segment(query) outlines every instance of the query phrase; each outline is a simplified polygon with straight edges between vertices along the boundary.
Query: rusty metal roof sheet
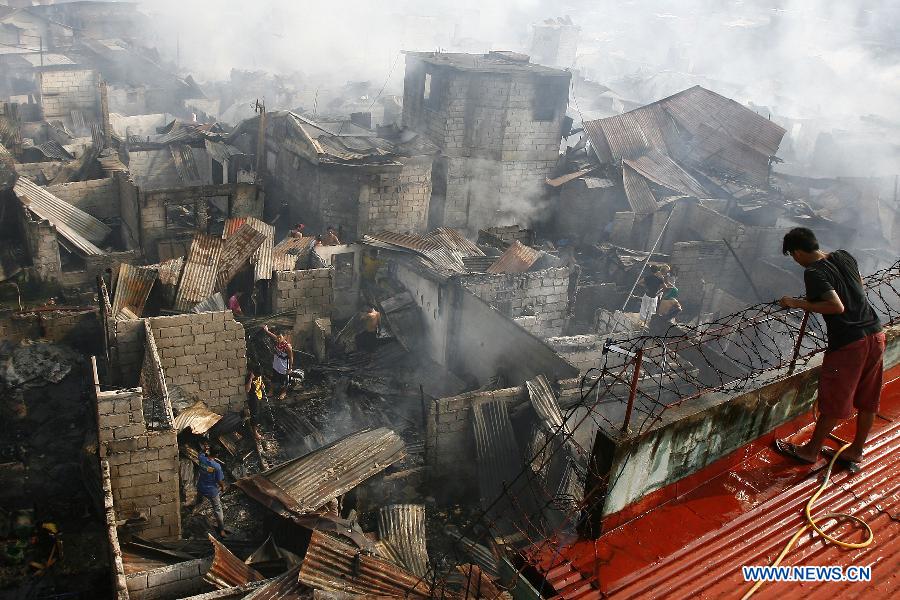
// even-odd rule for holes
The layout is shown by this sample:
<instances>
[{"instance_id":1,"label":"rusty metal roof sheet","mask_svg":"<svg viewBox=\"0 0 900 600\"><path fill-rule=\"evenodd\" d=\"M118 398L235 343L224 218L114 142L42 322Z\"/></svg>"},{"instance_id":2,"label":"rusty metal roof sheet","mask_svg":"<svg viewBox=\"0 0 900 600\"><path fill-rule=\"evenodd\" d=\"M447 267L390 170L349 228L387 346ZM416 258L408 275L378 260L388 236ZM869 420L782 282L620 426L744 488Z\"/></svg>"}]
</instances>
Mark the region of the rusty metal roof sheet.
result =
<instances>
[{"instance_id":1,"label":"rusty metal roof sheet","mask_svg":"<svg viewBox=\"0 0 900 600\"><path fill-rule=\"evenodd\" d=\"M218 421L222 419L222 416L211 411L202 401L198 401L178 414L174 421L174 427L176 431L180 432L186 429L190 428L194 434L201 435L205 433L215 425Z\"/></svg>"},{"instance_id":2,"label":"rusty metal roof sheet","mask_svg":"<svg viewBox=\"0 0 900 600\"><path fill-rule=\"evenodd\" d=\"M139 267L121 262L116 281L112 306L112 314L116 317L123 308L127 308L137 317L141 316L147 299L159 273L154 268Z\"/></svg>"},{"instance_id":3,"label":"rusty metal roof sheet","mask_svg":"<svg viewBox=\"0 0 900 600\"><path fill-rule=\"evenodd\" d=\"M499 258L488 268L486 272L491 274L510 273L520 273L528 271L542 255L541 251L530 247L523 244L516 239Z\"/></svg>"},{"instance_id":4,"label":"rusty metal roof sheet","mask_svg":"<svg viewBox=\"0 0 900 600\"><path fill-rule=\"evenodd\" d=\"M659 204L650 187L647 180L627 163L623 163L622 171L623 177L623 185L627 201L636 215L646 215L651 214L659 209Z\"/></svg>"},{"instance_id":5,"label":"rusty metal roof sheet","mask_svg":"<svg viewBox=\"0 0 900 600\"><path fill-rule=\"evenodd\" d=\"M275 245L272 252L273 256L273 270L277 271L296 270L298 261L302 261L308 257L315 242L315 238L311 236L296 238L289 236Z\"/></svg>"},{"instance_id":6,"label":"rusty metal roof sheet","mask_svg":"<svg viewBox=\"0 0 900 600\"><path fill-rule=\"evenodd\" d=\"M251 593L244 597L243 600L300 600L308 597L308 590L307 586L300 582L299 577L300 565L297 565Z\"/></svg>"},{"instance_id":7,"label":"rusty metal roof sheet","mask_svg":"<svg viewBox=\"0 0 900 600\"><path fill-rule=\"evenodd\" d=\"M209 569L203 577L204 580L220 589L243 585L252 581L261 581L265 579L261 574L238 558L210 534L207 534L214 550L214 557Z\"/></svg>"},{"instance_id":8,"label":"rusty metal roof sheet","mask_svg":"<svg viewBox=\"0 0 900 600\"><path fill-rule=\"evenodd\" d=\"M94 244L103 243L112 231L110 227L82 210L58 198L45 189L38 186L26 178L19 178L14 187L15 194L25 206L40 218L51 222L62 236L73 244L86 255L103 255L103 251Z\"/></svg>"},{"instance_id":9,"label":"rusty metal roof sheet","mask_svg":"<svg viewBox=\"0 0 900 600\"><path fill-rule=\"evenodd\" d=\"M681 194L703 198L709 195L699 182L695 179L667 155L655 150L650 150L645 154L633 159L624 159L623 163L634 169L638 173L656 184L670 189Z\"/></svg>"},{"instance_id":10,"label":"rusty metal roof sheet","mask_svg":"<svg viewBox=\"0 0 900 600\"><path fill-rule=\"evenodd\" d=\"M473 242L465 237L456 229L444 227L440 227L425 235L422 239L433 241L442 246L450 250L460 253L463 257L484 256L484 252Z\"/></svg>"},{"instance_id":11,"label":"rusty metal roof sheet","mask_svg":"<svg viewBox=\"0 0 900 600\"><path fill-rule=\"evenodd\" d=\"M274 268L274 240L275 230L274 226L268 224L254 217L242 217L225 220L225 234L226 238L246 223L265 236L261 245L252 255L250 261L254 268L255 281L271 279Z\"/></svg>"},{"instance_id":12,"label":"rusty metal roof sheet","mask_svg":"<svg viewBox=\"0 0 900 600\"><path fill-rule=\"evenodd\" d=\"M546 179L546 184L552 187L559 187L570 181L580 178L594 170L596 167L592 166L551 179L549 178Z\"/></svg>"},{"instance_id":13,"label":"rusty metal roof sheet","mask_svg":"<svg viewBox=\"0 0 900 600\"><path fill-rule=\"evenodd\" d=\"M218 289L225 290L229 282L235 277L238 272L251 258L262 245L266 238L266 234L257 230L251 223L245 222L233 233L227 235L224 242L218 268L217 281Z\"/></svg>"},{"instance_id":14,"label":"rusty metal roof sheet","mask_svg":"<svg viewBox=\"0 0 900 600\"><path fill-rule=\"evenodd\" d=\"M234 156L244 154L241 150L235 147L222 142L211 140L205 137L204 142L207 153L215 160L220 163L227 163L228 160Z\"/></svg>"},{"instance_id":15,"label":"rusty metal roof sheet","mask_svg":"<svg viewBox=\"0 0 900 600\"><path fill-rule=\"evenodd\" d=\"M623 158L635 158L651 149L655 149L668 152L667 141L677 139L677 133L673 120L658 103L654 103L619 115L593 121L585 121L584 127L592 146L600 152L608 147L613 162L619 164Z\"/></svg>"},{"instance_id":16,"label":"rusty metal roof sheet","mask_svg":"<svg viewBox=\"0 0 900 600\"><path fill-rule=\"evenodd\" d=\"M474 273L484 273L497 260L497 256L472 256L470 257L463 257L463 263L467 270L468 271Z\"/></svg>"},{"instance_id":17,"label":"rusty metal roof sheet","mask_svg":"<svg viewBox=\"0 0 900 600\"><path fill-rule=\"evenodd\" d=\"M320 532L314 531L299 573L299 581L311 587L323 590L358 594L368 598L380 597L391 598L419 598L426 599L432 597L430 588L426 581L388 562L375 557L361 553L355 548Z\"/></svg>"},{"instance_id":18,"label":"rusty metal roof sheet","mask_svg":"<svg viewBox=\"0 0 900 600\"><path fill-rule=\"evenodd\" d=\"M224 311L226 307L224 298L220 292L216 292L201 302L191 308L191 313L213 312Z\"/></svg>"},{"instance_id":19,"label":"rusty metal roof sheet","mask_svg":"<svg viewBox=\"0 0 900 600\"><path fill-rule=\"evenodd\" d=\"M161 284L174 286L178 283L184 264L184 257L179 257L149 266L156 268L158 272L158 278Z\"/></svg>"},{"instance_id":20,"label":"rusty metal roof sheet","mask_svg":"<svg viewBox=\"0 0 900 600\"><path fill-rule=\"evenodd\" d=\"M403 441L395 432L386 428L360 430L312 452L282 464L262 473L241 479L236 484L245 492L267 505L271 498L275 498L295 514L311 513L404 457L406 453Z\"/></svg>"},{"instance_id":21,"label":"rusty metal roof sheet","mask_svg":"<svg viewBox=\"0 0 900 600\"><path fill-rule=\"evenodd\" d=\"M187 311L193 306L209 297L213 292L215 288L220 259L224 242L221 238L197 232L194 236L182 272L177 289L174 308L180 311Z\"/></svg>"},{"instance_id":22,"label":"rusty metal roof sheet","mask_svg":"<svg viewBox=\"0 0 900 600\"><path fill-rule=\"evenodd\" d=\"M387 545L400 560L399 564L414 574L422 577L426 576L430 569L426 545L425 518L424 505L406 504L394 504L380 508L378 522L379 539Z\"/></svg>"},{"instance_id":23,"label":"rusty metal roof sheet","mask_svg":"<svg viewBox=\"0 0 900 600\"><path fill-rule=\"evenodd\" d=\"M201 176L195 159L193 150L190 146L184 145L173 145L169 147L173 158L175 167L182 182L187 185L202 185Z\"/></svg>"},{"instance_id":24,"label":"rusty metal roof sheet","mask_svg":"<svg viewBox=\"0 0 900 600\"><path fill-rule=\"evenodd\" d=\"M382 232L377 234L365 235L360 243L388 250L413 253L423 259L425 265L441 275L446 276L456 273L467 273L466 269L459 252L445 246L439 242L440 236L433 239L427 239L422 237L392 232Z\"/></svg>"}]
</instances>

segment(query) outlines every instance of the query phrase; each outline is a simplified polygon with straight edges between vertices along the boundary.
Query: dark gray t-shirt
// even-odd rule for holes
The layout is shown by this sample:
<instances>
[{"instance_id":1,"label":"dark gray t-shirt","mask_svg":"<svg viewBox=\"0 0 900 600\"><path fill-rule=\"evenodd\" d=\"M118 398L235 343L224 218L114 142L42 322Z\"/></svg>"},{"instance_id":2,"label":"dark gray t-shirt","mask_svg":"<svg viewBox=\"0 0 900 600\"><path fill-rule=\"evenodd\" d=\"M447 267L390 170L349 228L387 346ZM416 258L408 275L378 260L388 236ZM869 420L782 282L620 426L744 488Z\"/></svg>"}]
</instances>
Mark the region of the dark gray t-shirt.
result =
<instances>
[{"instance_id":1,"label":"dark gray t-shirt","mask_svg":"<svg viewBox=\"0 0 900 600\"><path fill-rule=\"evenodd\" d=\"M874 310L869 303L862 285L856 260L845 250L836 250L823 259L815 262L805 269L804 276L807 300L814 302L821 300L830 291L835 291L846 309L842 314L824 315L828 336L828 350L832 351L881 330L880 322Z\"/></svg>"}]
</instances>

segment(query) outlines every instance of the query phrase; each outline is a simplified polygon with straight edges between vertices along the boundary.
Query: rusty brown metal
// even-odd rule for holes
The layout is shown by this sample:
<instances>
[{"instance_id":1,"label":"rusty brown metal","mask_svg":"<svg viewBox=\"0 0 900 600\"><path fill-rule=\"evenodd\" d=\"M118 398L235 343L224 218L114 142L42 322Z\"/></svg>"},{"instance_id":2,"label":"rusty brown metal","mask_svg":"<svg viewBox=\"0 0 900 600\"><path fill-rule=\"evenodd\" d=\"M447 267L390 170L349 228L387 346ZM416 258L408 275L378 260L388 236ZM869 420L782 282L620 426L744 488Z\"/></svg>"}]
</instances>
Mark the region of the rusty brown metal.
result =
<instances>
[{"instance_id":1,"label":"rusty brown metal","mask_svg":"<svg viewBox=\"0 0 900 600\"><path fill-rule=\"evenodd\" d=\"M243 478L236 483L241 489L262 503L272 508L272 499L292 513L299 515L308 514L318 510L330 501L406 456L404 441L394 431L384 428L359 430L311 453L289 461L262 473Z\"/></svg>"},{"instance_id":2,"label":"rusty brown metal","mask_svg":"<svg viewBox=\"0 0 900 600\"><path fill-rule=\"evenodd\" d=\"M425 522L425 511L423 505L409 504L396 504L381 507L379 511L378 528L380 540L387 546L390 554L399 559L398 565L403 566L416 575L424 577L428 574L430 568L426 545Z\"/></svg>"},{"instance_id":3,"label":"rusty brown metal","mask_svg":"<svg viewBox=\"0 0 900 600\"><path fill-rule=\"evenodd\" d=\"M512 597L509 592L497 586L493 581L479 566L472 564L463 564L456 567L459 572L465 579L463 598L467 600L471 599L510 600Z\"/></svg>"},{"instance_id":4,"label":"rusty brown metal","mask_svg":"<svg viewBox=\"0 0 900 600\"><path fill-rule=\"evenodd\" d=\"M194 236L181 274L175 299L174 308L180 311L187 311L193 306L209 297L214 291L223 244L223 240L218 237L197 232Z\"/></svg>"},{"instance_id":5,"label":"rusty brown metal","mask_svg":"<svg viewBox=\"0 0 900 600\"><path fill-rule=\"evenodd\" d=\"M541 255L541 251L535 249L524 245L516 239L509 247L485 272L492 274L511 273L521 273L526 271L531 268Z\"/></svg>"},{"instance_id":6,"label":"rusty brown metal","mask_svg":"<svg viewBox=\"0 0 900 600\"><path fill-rule=\"evenodd\" d=\"M327 591L344 592L361 595L367 598L379 597L390 598L432 598L430 587L423 579L387 561L362 553L357 549L323 533L314 531L299 573L299 580L310 587ZM443 596L448 599L459 596L448 593Z\"/></svg>"},{"instance_id":7,"label":"rusty brown metal","mask_svg":"<svg viewBox=\"0 0 900 600\"><path fill-rule=\"evenodd\" d=\"M121 263L116 281L111 313L117 317L122 309L128 308L136 317L140 317L144 309L146 301L159 273L154 269L134 266L126 263Z\"/></svg>"},{"instance_id":8,"label":"rusty brown metal","mask_svg":"<svg viewBox=\"0 0 900 600\"><path fill-rule=\"evenodd\" d=\"M232 234L227 237L224 242L219 263L217 277L217 289L224 291L228 285L245 263L247 263L264 242L266 236L248 223L244 223Z\"/></svg>"},{"instance_id":9,"label":"rusty brown metal","mask_svg":"<svg viewBox=\"0 0 900 600\"><path fill-rule=\"evenodd\" d=\"M298 580L298 576L301 565L297 565L251 593L243 597L243 600L300 600L308 597L309 588Z\"/></svg>"},{"instance_id":10,"label":"rusty brown metal","mask_svg":"<svg viewBox=\"0 0 900 600\"><path fill-rule=\"evenodd\" d=\"M222 417L222 416L210 410L201 400L192 405L178 414L174 421L174 426L177 433L190 428L194 434L201 435L205 433L217 423Z\"/></svg>"},{"instance_id":11,"label":"rusty brown metal","mask_svg":"<svg viewBox=\"0 0 900 600\"><path fill-rule=\"evenodd\" d=\"M214 557L209 569L203 577L205 581L220 589L243 585L253 581L261 581L265 579L259 572L245 564L214 537L209 533L209 539L214 549Z\"/></svg>"}]
</instances>

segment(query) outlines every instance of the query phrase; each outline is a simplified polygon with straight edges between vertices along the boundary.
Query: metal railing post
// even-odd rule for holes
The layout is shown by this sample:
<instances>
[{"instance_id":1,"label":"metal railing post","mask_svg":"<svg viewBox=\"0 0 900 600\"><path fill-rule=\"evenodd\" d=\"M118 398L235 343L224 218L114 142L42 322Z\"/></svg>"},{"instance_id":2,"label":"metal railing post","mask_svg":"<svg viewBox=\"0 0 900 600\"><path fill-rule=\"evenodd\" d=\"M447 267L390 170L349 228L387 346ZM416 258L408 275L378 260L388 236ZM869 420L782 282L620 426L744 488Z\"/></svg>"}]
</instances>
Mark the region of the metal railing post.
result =
<instances>
[{"instance_id":1,"label":"metal railing post","mask_svg":"<svg viewBox=\"0 0 900 600\"><path fill-rule=\"evenodd\" d=\"M799 329L798 334L790 364L789 365L788 374L793 373L798 359L804 334L808 323L809 315L809 311L804 311L804 315Z\"/></svg>"},{"instance_id":2,"label":"metal railing post","mask_svg":"<svg viewBox=\"0 0 900 600\"><path fill-rule=\"evenodd\" d=\"M643 356L643 347L640 347L637 352L634 361L634 369L631 381L628 403L626 409L622 431L627 432L631 417L636 396L639 377Z\"/></svg>"}]
</instances>

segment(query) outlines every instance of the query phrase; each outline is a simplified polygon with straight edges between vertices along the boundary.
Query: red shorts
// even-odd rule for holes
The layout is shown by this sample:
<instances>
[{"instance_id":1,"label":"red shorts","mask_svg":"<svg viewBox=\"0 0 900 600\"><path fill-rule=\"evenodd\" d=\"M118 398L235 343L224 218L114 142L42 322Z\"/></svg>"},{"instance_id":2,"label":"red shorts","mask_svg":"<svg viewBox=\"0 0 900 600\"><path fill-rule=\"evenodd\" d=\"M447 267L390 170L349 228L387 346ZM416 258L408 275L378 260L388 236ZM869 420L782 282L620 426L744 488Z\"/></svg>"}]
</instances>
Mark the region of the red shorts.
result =
<instances>
[{"instance_id":1,"label":"red shorts","mask_svg":"<svg viewBox=\"0 0 900 600\"><path fill-rule=\"evenodd\" d=\"M882 360L886 342L885 333L879 332L846 345L834 351L826 352L821 368L818 389L818 410L823 415L843 419L851 418L854 406L858 411L873 412L878 411L883 378L883 367Z\"/></svg>"}]
</instances>

